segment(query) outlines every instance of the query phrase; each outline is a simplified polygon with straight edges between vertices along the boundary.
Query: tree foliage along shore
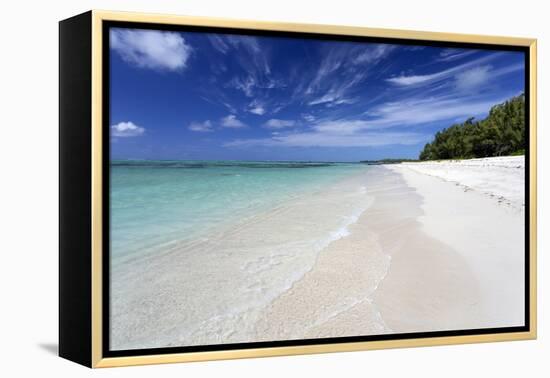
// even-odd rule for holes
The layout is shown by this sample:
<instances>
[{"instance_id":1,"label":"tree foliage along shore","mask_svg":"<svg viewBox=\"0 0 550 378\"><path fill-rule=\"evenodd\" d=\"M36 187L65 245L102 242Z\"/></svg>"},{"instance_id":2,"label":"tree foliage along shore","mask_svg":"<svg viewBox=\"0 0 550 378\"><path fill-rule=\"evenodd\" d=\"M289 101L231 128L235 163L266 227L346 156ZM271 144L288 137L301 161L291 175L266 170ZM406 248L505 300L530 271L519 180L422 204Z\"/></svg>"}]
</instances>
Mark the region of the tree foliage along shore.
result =
<instances>
[{"instance_id":1,"label":"tree foliage along shore","mask_svg":"<svg viewBox=\"0 0 550 378\"><path fill-rule=\"evenodd\" d=\"M489 115L484 119L476 122L473 117L468 119L463 123L454 125L436 133L433 141L426 144L419 156L419 160L457 159L488 157L519 154L523 154L525 147L525 99L523 93L491 108Z\"/></svg>"}]
</instances>

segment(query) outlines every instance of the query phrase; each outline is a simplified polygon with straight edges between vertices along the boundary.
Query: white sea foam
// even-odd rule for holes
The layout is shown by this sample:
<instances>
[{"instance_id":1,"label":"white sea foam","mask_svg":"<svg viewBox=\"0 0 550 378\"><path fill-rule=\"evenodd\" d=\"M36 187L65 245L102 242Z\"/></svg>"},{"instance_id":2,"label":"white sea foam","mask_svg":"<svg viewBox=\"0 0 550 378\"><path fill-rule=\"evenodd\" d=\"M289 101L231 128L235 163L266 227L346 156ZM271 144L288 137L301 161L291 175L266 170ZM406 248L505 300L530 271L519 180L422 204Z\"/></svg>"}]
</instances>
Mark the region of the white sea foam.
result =
<instances>
[{"instance_id":1,"label":"white sea foam","mask_svg":"<svg viewBox=\"0 0 550 378\"><path fill-rule=\"evenodd\" d=\"M332 243L350 235L350 228L373 201L366 193L364 170L341 181L308 193L303 193L275 207L247 217L239 222L226 224L202 238L179 244L176 248L116 268L115 275L118 279L112 284L113 308L113 348L137 348L253 341L253 328L259 312L284 292L292 289L293 285L313 268L320 252ZM140 301L140 313L133 311L134 301Z\"/></svg>"}]
</instances>

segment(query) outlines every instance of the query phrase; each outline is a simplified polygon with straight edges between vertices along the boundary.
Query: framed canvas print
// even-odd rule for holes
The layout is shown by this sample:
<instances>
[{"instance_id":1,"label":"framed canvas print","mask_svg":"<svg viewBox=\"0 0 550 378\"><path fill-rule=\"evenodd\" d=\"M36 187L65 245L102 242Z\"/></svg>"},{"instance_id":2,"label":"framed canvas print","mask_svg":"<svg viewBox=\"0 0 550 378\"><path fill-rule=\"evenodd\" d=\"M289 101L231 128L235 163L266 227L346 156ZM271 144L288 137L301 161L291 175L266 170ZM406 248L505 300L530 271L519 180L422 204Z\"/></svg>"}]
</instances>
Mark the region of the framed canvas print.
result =
<instances>
[{"instance_id":1,"label":"framed canvas print","mask_svg":"<svg viewBox=\"0 0 550 378\"><path fill-rule=\"evenodd\" d=\"M60 22L60 356L81 364L96 367L477 342L529 339L536 338L536 40L529 39L313 25L92 11Z\"/></svg>"}]
</instances>

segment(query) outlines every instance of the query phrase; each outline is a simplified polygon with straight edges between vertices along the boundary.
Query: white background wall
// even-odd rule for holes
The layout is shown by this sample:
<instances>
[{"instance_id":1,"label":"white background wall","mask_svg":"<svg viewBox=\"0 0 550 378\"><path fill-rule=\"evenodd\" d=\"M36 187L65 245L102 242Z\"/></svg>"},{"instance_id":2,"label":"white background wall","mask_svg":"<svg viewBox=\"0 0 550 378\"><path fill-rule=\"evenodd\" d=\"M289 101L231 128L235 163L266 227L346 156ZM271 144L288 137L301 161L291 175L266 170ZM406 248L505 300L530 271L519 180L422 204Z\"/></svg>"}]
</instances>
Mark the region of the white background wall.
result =
<instances>
[{"instance_id":1,"label":"white background wall","mask_svg":"<svg viewBox=\"0 0 550 378\"><path fill-rule=\"evenodd\" d=\"M499 377L542 376L550 374L550 334L547 302L550 271L546 254L549 248L550 206L547 194L549 187L548 161L550 153L549 133L546 127L549 111L550 22L544 1L467 0L455 1L428 0L336 1L307 1L289 0L263 1L230 0L226 1L202 0L121 0L53 2L20 0L2 2L0 29L0 88L2 99L0 109L0 161L2 174L0 184L0 255L0 375L5 377L28 376L58 376L79 377L94 374L101 377L252 376L275 377L315 375L320 376L413 376L433 377L494 376ZM93 372L55 356L57 340L57 250L58 243L57 182L57 139L58 21L93 8L296 22L335 24L451 32L535 37L539 39L539 262L539 341L533 341L332 354L112 369Z\"/></svg>"}]
</instances>

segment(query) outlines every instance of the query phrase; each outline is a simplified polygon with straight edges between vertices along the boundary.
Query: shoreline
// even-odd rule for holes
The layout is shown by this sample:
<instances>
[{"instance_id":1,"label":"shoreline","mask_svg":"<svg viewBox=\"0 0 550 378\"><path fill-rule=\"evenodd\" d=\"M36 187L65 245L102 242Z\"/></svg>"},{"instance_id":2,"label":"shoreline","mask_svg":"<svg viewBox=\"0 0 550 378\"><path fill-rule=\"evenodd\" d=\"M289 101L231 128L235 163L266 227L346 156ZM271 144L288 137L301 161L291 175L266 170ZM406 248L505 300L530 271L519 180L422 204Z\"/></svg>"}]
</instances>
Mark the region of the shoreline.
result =
<instances>
[{"instance_id":1,"label":"shoreline","mask_svg":"<svg viewBox=\"0 0 550 378\"><path fill-rule=\"evenodd\" d=\"M179 246L159 255L148 255L113 268L112 277L117 277L111 286L112 325L111 330L111 347L116 350L179 345L194 345L254 341L252 334L258 311L284 292L312 268L321 250L334 241L349 234L348 228L370 204L371 198L365 194L362 177L369 168L365 167L326 187L286 201L278 206L243 220L229 227L223 227L206 237ZM137 300L145 311L136 315L130 311Z\"/></svg>"},{"instance_id":2,"label":"shoreline","mask_svg":"<svg viewBox=\"0 0 550 378\"><path fill-rule=\"evenodd\" d=\"M306 197L288 201L274 209L222 232L118 269L112 290L113 322L111 348L116 349L249 342L482 328L521 325L523 319L522 264L523 240L519 240L517 228L523 229L522 210L490 199L486 194L420 171L409 163L369 167L360 173ZM143 309L139 314L131 313L130 308Z\"/></svg>"},{"instance_id":3,"label":"shoreline","mask_svg":"<svg viewBox=\"0 0 550 378\"><path fill-rule=\"evenodd\" d=\"M522 326L524 322L525 276L524 244L525 238L525 215L522 197L518 196L506 201L500 198L504 193L501 185L494 175L484 178L485 171L475 170L470 173L469 183L486 181L485 187L466 185L448 180L448 177L439 177L434 174L421 173L415 165L424 163L408 163L390 167L393 171L398 172L403 176L408 185L415 188L424 199L422 206L424 214L418 218L424 232L451 246L461 256L471 269L478 282L481 302L473 304L478 308L480 318L475 328L488 328ZM501 163L503 159L498 158L483 159L485 163ZM501 181L510 182L510 174ZM503 169L513 170L515 166L513 161L512 166Z\"/></svg>"},{"instance_id":4,"label":"shoreline","mask_svg":"<svg viewBox=\"0 0 550 378\"><path fill-rule=\"evenodd\" d=\"M350 228L351 234L336 241L321 252L314 268L290 289L274 301L264 310L256 328L256 338L262 341L289 339L336 337L476 328L480 314L470 300L478 300L478 292L475 278L464 259L451 248L423 231L418 218L423 214L421 207L422 199L413 188L409 187L401 175L384 167L373 167L369 173L368 194L374 197L373 203ZM376 261L384 266L384 271L377 275L368 269Z\"/></svg>"}]
</instances>

